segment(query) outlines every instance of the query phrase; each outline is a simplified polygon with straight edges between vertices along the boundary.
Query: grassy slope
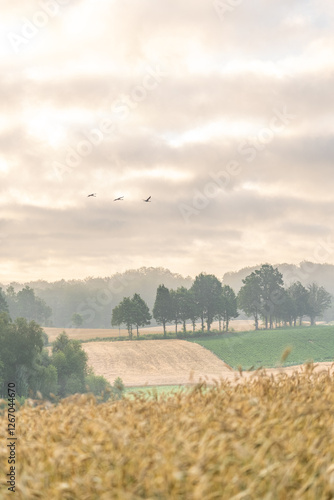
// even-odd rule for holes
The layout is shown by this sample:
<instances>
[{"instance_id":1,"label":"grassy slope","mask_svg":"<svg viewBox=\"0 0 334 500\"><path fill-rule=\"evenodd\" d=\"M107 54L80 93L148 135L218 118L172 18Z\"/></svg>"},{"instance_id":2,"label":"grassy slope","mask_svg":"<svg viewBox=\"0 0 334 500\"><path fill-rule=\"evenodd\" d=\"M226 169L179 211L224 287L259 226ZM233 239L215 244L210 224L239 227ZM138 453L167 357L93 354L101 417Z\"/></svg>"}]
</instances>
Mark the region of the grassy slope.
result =
<instances>
[{"instance_id":1,"label":"grassy slope","mask_svg":"<svg viewBox=\"0 0 334 500\"><path fill-rule=\"evenodd\" d=\"M177 392L188 390L192 388L191 386L177 385L166 385L164 386L151 386L133 387L129 387L125 388L125 395L129 396L129 395L141 393L145 394L149 396L154 396L155 393L159 396L163 394L171 394Z\"/></svg>"},{"instance_id":2,"label":"grassy slope","mask_svg":"<svg viewBox=\"0 0 334 500\"><path fill-rule=\"evenodd\" d=\"M319 326L317 327L307 327L287 329L283 329L246 332L224 335L220 337L211 337L207 339L190 340L199 344L208 349L232 367L236 369L241 365L243 369L248 369L253 366L257 368L261 366L266 367L276 367L280 362L281 356L283 352L288 346L292 347L291 352L283 366L287 366L295 364L301 364L312 359L314 362L329 361L334 361L334 326Z\"/></svg>"}]
</instances>

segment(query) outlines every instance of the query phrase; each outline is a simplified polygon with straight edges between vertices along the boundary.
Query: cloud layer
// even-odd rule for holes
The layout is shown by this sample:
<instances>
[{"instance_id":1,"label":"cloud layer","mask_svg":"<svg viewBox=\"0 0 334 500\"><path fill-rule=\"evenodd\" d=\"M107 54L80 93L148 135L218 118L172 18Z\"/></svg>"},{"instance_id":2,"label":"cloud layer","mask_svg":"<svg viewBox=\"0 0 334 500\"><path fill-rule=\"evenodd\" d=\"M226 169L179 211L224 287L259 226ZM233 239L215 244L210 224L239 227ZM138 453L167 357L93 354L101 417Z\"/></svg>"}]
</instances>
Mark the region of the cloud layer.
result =
<instances>
[{"instance_id":1,"label":"cloud layer","mask_svg":"<svg viewBox=\"0 0 334 500\"><path fill-rule=\"evenodd\" d=\"M68 278L103 275L143 266L161 266L192 276L204 270L221 276L228 271L264 262L296 262L320 259L318 248L331 238L333 223L332 211L334 134L331 100L334 78L333 49L334 5L328 0L228 2L191 0L163 2L139 1L46 0L39 2L2 2L0 93L0 263L1 281ZM333 244L321 258L334 264ZM112 201L121 194L126 198L121 202ZM141 201L152 194L152 204ZM86 198L90 192L98 193L96 198Z\"/></svg>"}]
</instances>

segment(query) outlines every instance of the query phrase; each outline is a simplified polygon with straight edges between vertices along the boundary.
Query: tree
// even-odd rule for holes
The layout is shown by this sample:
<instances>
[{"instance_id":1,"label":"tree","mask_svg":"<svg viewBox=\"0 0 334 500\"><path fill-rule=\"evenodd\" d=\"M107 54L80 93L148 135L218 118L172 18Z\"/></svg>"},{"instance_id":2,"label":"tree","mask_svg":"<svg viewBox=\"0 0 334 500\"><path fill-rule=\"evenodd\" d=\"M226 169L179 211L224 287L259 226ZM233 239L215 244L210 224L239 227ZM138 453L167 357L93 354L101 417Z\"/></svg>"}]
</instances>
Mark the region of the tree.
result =
<instances>
[{"instance_id":1,"label":"tree","mask_svg":"<svg viewBox=\"0 0 334 500\"><path fill-rule=\"evenodd\" d=\"M64 332L59 335L54 343L52 350L52 364L56 367L58 375L58 394L62 397L79 392L80 393L85 392L85 378L87 374L87 363L88 357L86 353L83 349L79 341L70 339L67 334Z\"/></svg>"},{"instance_id":2,"label":"tree","mask_svg":"<svg viewBox=\"0 0 334 500\"><path fill-rule=\"evenodd\" d=\"M195 280L191 288L196 306L197 316L201 318L202 327L202 331L204 331L204 321L207 321L207 329L208 333L215 316L217 316L219 310L222 287L221 282L213 275L209 275L202 273L196 277Z\"/></svg>"},{"instance_id":3,"label":"tree","mask_svg":"<svg viewBox=\"0 0 334 500\"><path fill-rule=\"evenodd\" d=\"M141 298L139 294L135 293L132 299L128 297L124 297L120 304L112 310L112 315L111 322L112 326L119 326L122 324L126 324L129 333L129 337L132 338L132 328L135 324L137 332L137 337L139 337L139 328L144 326L150 324L151 317L148 306L145 301Z\"/></svg>"},{"instance_id":4,"label":"tree","mask_svg":"<svg viewBox=\"0 0 334 500\"><path fill-rule=\"evenodd\" d=\"M259 328L259 319L261 308L261 296L260 277L253 272L242 280L243 285L239 291L237 299L239 307L249 316L254 316L255 329L258 330Z\"/></svg>"},{"instance_id":5,"label":"tree","mask_svg":"<svg viewBox=\"0 0 334 500\"><path fill-rule=\"evenodd\" d=\"M222 317L225 324L226 333L228 331L230 319L238 317L237 302L237 298L235 293L232 288L228 285L224 285L222 288L221 297L221 301L218 316L220 318ZM219 329L220 331L220 326Z\"/></svg>"},{"instance_id":6,"label":"tree","mask_svg":"<svg viewBox=\"0 0 334 500\"><path fill-rule=\"evenodd\" d=\"M314 325L317 317L321 316L324 311L331 305L331 295L321 286L319 286L315 283L313 283L308 286L307 315L310 317L311 325Z\"/></svg>"},{"instance_id":7,"label":"tree","mask_svg":"<svg viewBox=\"0 0 334 500\"><path fill-rule=\"evenodd\" d=\"M2 289L0 286L0 313L2 312L9 313L9 309L8 306L4 293L3 294Z\"/></svg>"},{"instance_id":8,"label":"tree","mask_svg":"<svg viewBox=\"0 0 334 500\"><path fill-rule=\"evenodd\" d=\"M123 322L122 313L120 305L114 307L112 311L111 325L113 326L117 326L119 329Z\"/></svg>"},{"instance_id":9,"label":"tree","mask_svg":"<svg viewBox=\"0 0 334 500\"><path fill-rule=\"evenodd\" d=\"M299 281L292 284L287 290L287 292L292 301L292 319L295 327L296 325L297 318L299 318L299 323L301 326L303 316L307 314L308 296L308 291Z\"/></svg>"},{"instance_id":10,"label":"tree","mask_svg":"<svg viewBox=\"0 0 334 500\"><path fill-rule=\"evenodd\" d=\"M283 275L279 272L277 268L275 270L270 264L263 264L260 269L255 271L255 275L259 276L259 286L261 290L261 315L265 321L265 328L267 329L269 323L270 330L273 326L273 320L277 312L278 307L284 296L283 281Z\"/></svg>"},{"instance_id":11,"label":"tree","mask_svg":"<svg viewBox=\"0 0 334 500\"><path fill-rule=\"evenodd\" d=\"M42 324L47 324L48 320L52 314L52 310L45 302L45 301L36 296L34 290L28 286L26 286L16 294L14 289L11 285L7 290L7 294L9 301L9 307L12 318L16 318L21 317L25 318L29 321L33 320Z\"/></svg>"},{"instance_id":12,"label":"tree","mask_svg":"<svg viewBox=\"0 0 334 500\"><path fill-rule=\"evenodd\" d=\"M135 293L133 296L132 301L133 307L132 311L134 324L136 327L137 333L137 337L139 337L139 327L143 327L150 324L150 321L152 317L150 313L149 309L146 303L139 294Z\"/></svg>"},{"instance_id":13,"label":"tree","mask_svg":"<svg viewBox=\"0 0 334 500\"><path fill-rule=\"evenodd\" d=\"M287 290L283 290L282 296L280 301L275 310L275 314L276 326L283 321L285 327L288 322L291 327L296 315L296 309L295 304L291 296Z\"/></svg>"},{"instance_id":14,"label":"tree","mask_svg":"<svg viewBox=\"0 0 334 500\"><path fill-rule=\"evenodd\" d=\"M51 364L47 366L40 366L38 367L36 376L31 387L35 392L39 391L44 398L48 398L52 394L57 394L58 388L58 375L57 370L55 366Z\"/></svg>"},{"instance_id":15,"label":"tree","mask_svg":"<svg viewBox=\"0 0 334 500\"><path fill-rule=\"evenodd\" d=\"M159 285L157 291L156 297L153 309L153 316L157 323L163 325L164 338L166 336L166 323L173 321L173 305L169 290L168 288L163 285Z\"/></svg>"},{"instance_id":16,"label":"tree","mask_svg":"<svg viewBox=\"0 0 334 500\"><path fill-rule=\"evenodd\" d=\"M8 382L15 382L18 395L23 396L27 396L31 382L36 373L38 365L38 358L43 348L43 331L41 327L33 321L29 322L23 318L18 318L13 322L7 313L0 313L0 320L0 393L4 395Z\"/></svg>"},{"instance_id":17,"label":"tree","mask_svg":"<svg viewBox=\"0 0 334 500\"><path fill-rule=\"evenodd\" d=\"M198 316L196 316L196 305L194 301L194 296L192 291L183 286L177 288L175 297L178 303L178 317L180 321L183 325L183 332L186 333L186 322L188 319L192 321L193 331L195 330L195 323Z\"/></svg>"},{"instance_id":18,"label":"tree","mask_svg":"<svg viewBox=\"0 0 334 500\"><path fill-rule=\"evenodd\" d=\"M180 307L179 298L178 294L176 290L170 290L170 295L172 303L172 306L173 320L175 324L175 332L177 336L177 326L180 322L181 324L180 311Z\"/></svg>"},{"instance_id":19,"label":"tree","mask_svg":"<svg viewBox=\"0 0 334 500\"><path fill-rule=\"evenodd\" d=\"M72 322L76 328L80 328L82 326L83 322L83 318L80 314L76 313L73 313L71 320Z\"/></svg>"},{"instance_id":20,"label":"tree","mask_svg":"<svg viewBox=\"0 0 334 500\"><path fill-rule=\"evenodd\" d=\"M132 328L135 322L134 315L134 309L132 301L129 297L124 297L121 302L117 307L113 309L112 314L112 324L120 326L121 324L125 324L128 330L129 338L132 339Z\"/></svg>"}]
</instances>

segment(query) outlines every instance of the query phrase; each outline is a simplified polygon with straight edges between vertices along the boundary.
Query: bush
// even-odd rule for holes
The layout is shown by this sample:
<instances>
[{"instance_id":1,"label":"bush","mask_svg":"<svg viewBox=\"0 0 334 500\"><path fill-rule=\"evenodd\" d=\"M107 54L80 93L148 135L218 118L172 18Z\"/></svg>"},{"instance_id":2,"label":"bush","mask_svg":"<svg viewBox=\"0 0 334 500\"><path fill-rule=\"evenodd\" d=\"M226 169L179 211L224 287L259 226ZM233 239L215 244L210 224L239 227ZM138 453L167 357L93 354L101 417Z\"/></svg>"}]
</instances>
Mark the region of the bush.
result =
<instances>
[{"instance_id":1,"label":"bush","mask_svg":"<svg viewBox=\"0 0 334 500\"><path fill-rule=\"evenodd\" d=\"M66 382L65 387L65 394L66 396L78 393L83 393L85 388L84 385L82 378L78 374L72 373Z\"/></svg>"},{"instance_id":2,"label":"bush","mask_svg":"<svg viewBox=\"0 0 334 500\"><path fill-rule=\"evenodd\" d=\"M91 392L102 401L107 401L111 397L113 390L111 384L102 376L95 375L91 372L85 379L85 384L87 392Z\"/></svg>"}]
</instances>

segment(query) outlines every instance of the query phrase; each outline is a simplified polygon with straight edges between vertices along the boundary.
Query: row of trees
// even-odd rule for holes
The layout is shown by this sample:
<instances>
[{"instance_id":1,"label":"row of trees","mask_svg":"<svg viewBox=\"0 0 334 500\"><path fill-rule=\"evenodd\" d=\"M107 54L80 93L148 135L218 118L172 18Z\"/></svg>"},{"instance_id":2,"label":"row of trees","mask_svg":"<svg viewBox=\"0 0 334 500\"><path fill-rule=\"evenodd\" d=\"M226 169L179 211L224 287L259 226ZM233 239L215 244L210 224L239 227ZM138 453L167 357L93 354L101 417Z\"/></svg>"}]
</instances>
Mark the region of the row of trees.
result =
<instances>
[{"instance_id":1,"label":"row of trees","mask_svg":"<svg viewBox=\"0 0 334 500\"><path fill-rule=\"evenodd\" d=\"M48 339L42 328L34 321L29 322L24 318L18 318L13 322L7 312L1 312L0 317L0 397L6 397L8 384L13 381L16 385L16 391L19 396L28 397L35 397L38 392L44 397L49 397L50 393L61 398L74 393L92 392L99 396L103 395L106 399L111 396L120 397L124 388L120 380L115 381L113 388L104 377L94 375L87 365L87 356L79 341L69 339L66 333L61 333L53 344L51 356L45 347Z\"/></svg>"},{"instance_id":2,"label":"row of trees","mask_svg":"<svg viewBox=\"0 0 334 500\"><path fill-rule=\"evenodd\" d=\"M255 328L258 329L260 318L264 323L266 328L273 328L273 324L287 324L296 326L297 319L301 325L304 315L310 318L311 325L314 325L316 318L321 316L324 312L331 304L331 296L323 287L313 283L306 288L298 281L291 284L288 288L284 288L283 277L276 267L276 269L266 263L260 269L253 272L243 280L243 285L238 294L238 306L249 316L253 316L255 323Z\"/></svg>"},{"instance_id":3,"label":"row of trees","mask_svg":"<svg viewBox=\"0 0 334 500\"><path fill-rule=\"evenodd\" d=\"M205 322L209 331L214 320L218 319L220 332L222 327L227 330L231 319L238 316L236 296L232 288L227 285L223 286L219 280L213 275L202 274L198 275L190 289L181 286L175 290L170 290L164 285L159 285L157 292L152 314L157 323L163 325L164 336L166 336L166 324L175 323L175 331L178 332L178 325L182 323L184 333L186 329L186 322L190 320L195 331L195 322L200 318L203 331ZM113 309L111 322L112 326L119 326L124 323L127 327L131 339L133 326L135 326L139 336L139 327L147 326L152 318L147 305L139 294L134 294L133 298L125 297L119 305Z\"/></svg>"},{"instance_id":4,"label":"row of trees","mask_svg":"<svg viewBox=\"0 0 334 500\"><path fill-rule=\"evenodd\" d=\"M309 316L312 326L315 321L331 304L331 296L324 288L312 282L306 289L300 282L296 282L284 289L283 277L281 273L270 265L266 264L259 269L253 272L243 280L243 284L237 296L229 285L223 285L215 275L201 273L197 276L192 286L188 289L182 286L174 290L169 290L165 285L159 285L151 317L147 303L136 293L133 298L125 297L119 305L113 309L111 322L113 326L126 325L132 339L132 327L135 326L139 336L139 328L149 324L153 316L157 323L163 326L164 336L166 336L166 325L174 322L176 334L178 330L178 324L182 324L185 333L187 321L191 321L194 332L196 321L200 320L203 332L205 322L208 333L214 320L219 322L219 331L228 331L230 320L239 316L238 309L243 311L248 316L254 318L255 326L258 330L260 320L264 322L265 328L271 328L275 325L288 324L296 326L298 319L300 325L304 316Z\"/></svg>"},{"instance_id":5,"label":"row of trees","mask_svg":"<svg viewBox=\"0 0 334 500\"><path fill-rule=\"evenodd\" d=\"M122 324L126 325L129 333L129 337L132 338L133 334L133 326L136 326L137 336L139 336L139 328L150 324L150 320L152 319L149 309L145 301L141 298L139 294L135 293L132 298L124 297L120 304L112 310L112 318L111 320L112 326L118 326L118 327Z\"/></svg>"}]
</instances>

